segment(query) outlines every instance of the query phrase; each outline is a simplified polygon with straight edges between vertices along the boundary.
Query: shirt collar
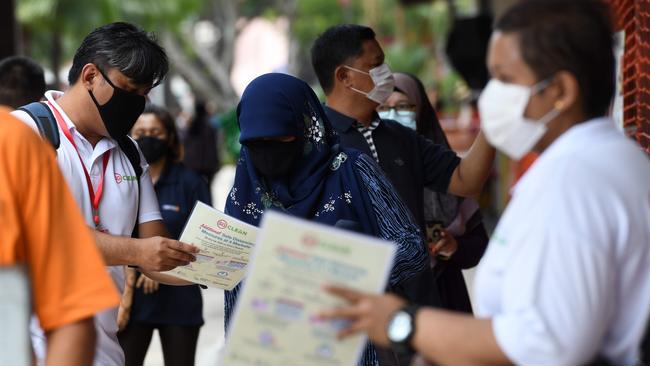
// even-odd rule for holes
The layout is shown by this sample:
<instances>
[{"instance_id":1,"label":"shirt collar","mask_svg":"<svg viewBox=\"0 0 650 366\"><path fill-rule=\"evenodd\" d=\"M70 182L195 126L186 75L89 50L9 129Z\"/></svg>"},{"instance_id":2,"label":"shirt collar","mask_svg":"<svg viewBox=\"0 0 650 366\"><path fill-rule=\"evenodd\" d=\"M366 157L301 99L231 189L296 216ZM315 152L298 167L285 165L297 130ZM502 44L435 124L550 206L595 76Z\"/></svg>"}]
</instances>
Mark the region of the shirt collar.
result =
<instances>
[{"instance_id":1,"label":"shirt collar","mask_svg":"<svg viewBox=\"0 0 650 366\"><path fill-rule=\"evenodd\" d=\"M360 131L367 131L365 130L373 131L379 126L381 119L377 117L378 118L374 118L371 122L371 124L367 127L357 121L354 126Z\"/></svg>"},{"instance_id":2,"label":"shirt collar","mask_svg":"<svg viewBox=\"0 0 650 366\"><path fill-rule=\"evenodd\" d=\"M47 100L63 117L69 131L74 134L76 130L76 126L74 124L63 109L59 106L56 100L65 94L62 91L50 90L46 91L44 95Z\"/></svg>"},{"instance_id":3,"label":"shirt collar","mask_svg":"<svg viewBox=\"0 0 650 366\"><path fill-rule=\"evenodd\" d=\"M572 149L579 145L580 141L584 139L590 139L594 134L597 131L604 128L615 128L614 123L611 119L604 117L592 119L576 124L571 127L552 142L550 146L540 155L540 159L545 158L552 158L559 154L563 154L568 149Z\"/></svg>"},{"instance_id":4,"label":"shirt collar","mask_svg":"<svg viewBox=\"0 0 650 366\"><path fill-rule=\"evenodd\" d=\"M570 150L582 148L581 141L584 139L591 139L597 134L599 130L616 128L613 121L609 118L605 117L601 117L588 120L574 125L558 137L546 149L538 158L529 170L531 170L545 160L554 159L558 156L566 155L570 156L573 154ZM527 173L511 188L510 193L514 196L519 189L527 179Z\"/></svg>"},{"instance_id":5,"label":"shirt collar","mask_svg":"<svg viewBox=\"0 0 650 366\"><path fill-rule=\"evenodd\" d=\"M342 113L324 104L324 109L329 120L332 125L337 132L346 132L350 129L355 127L355 130L360 123L357 120ZM378 126L381 120L376 112L373 112L373 120L369 128L372 130Z\"/></svg>"},{"instance_id":6,"label":"shirt collar","mask_svg":"<svg viewBox=\"0 0 650 366\"><path fill-rule=\"evenodd\" d=\"M78 131L74 123L56 101L59 97L63 96L64 92L54 90L50 90L46 91L44 95L47 101L60 113L63 118L66 125L72 136L74 136L85 143L89 143L85 137L80 133ZM94 154L101 155L106 151L114 148L118 145L113 139L104 137L99 142L96 146L94 150Z\"/></svg>"}]
</instances>

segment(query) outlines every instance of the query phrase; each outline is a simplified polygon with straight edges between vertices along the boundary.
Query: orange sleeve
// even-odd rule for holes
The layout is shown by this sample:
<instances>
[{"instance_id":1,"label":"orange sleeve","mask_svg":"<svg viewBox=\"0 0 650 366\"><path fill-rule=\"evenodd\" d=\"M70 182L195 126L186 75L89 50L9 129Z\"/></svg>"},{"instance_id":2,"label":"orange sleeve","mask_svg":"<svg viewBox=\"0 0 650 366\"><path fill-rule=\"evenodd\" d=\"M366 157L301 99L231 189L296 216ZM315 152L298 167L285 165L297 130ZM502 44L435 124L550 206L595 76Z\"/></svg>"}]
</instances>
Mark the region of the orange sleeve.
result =
<instances>
[{"instance_id":1,"label":"orange sleeve","mask_svg":"<svg viewBox=\"0 0 650 366\"><path fill-rule=\"evenodd\" d=\"M6 155L4 160L10 177L14 178L15 201L18 206L17 215L20 222L32 289L34 308L42 327L45 331L89 317L102 310L115 306L119 303L118 293L107 272L90 230L86 225L73 198L70 193L56 163L53 150L25 125L4 114L0 116L0 123L12 123L10 134L0 134L0 142Z\"/></svg>"}]
</instances>

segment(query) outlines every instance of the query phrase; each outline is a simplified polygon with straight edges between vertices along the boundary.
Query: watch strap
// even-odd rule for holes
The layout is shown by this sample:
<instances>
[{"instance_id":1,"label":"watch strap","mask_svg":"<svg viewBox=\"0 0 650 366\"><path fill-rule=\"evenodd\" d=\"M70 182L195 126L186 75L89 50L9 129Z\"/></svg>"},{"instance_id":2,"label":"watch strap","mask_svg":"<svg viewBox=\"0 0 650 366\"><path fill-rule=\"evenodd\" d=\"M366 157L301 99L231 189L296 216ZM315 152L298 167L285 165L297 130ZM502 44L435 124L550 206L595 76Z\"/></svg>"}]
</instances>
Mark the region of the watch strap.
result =
<instances>
[{"instance_id":1,"label":"watch strap","mask_svg":"<svg viewBox=\"0 0 650 366\"><path fill-rule=\"evenodd\" d=\"M416 353L411 343L416 330L416 315L420 307L419 305L413 304L407 304L394 313L391 317L391 321L389 323L389 327L395 317L399 313L405 313L409 315L411 323L411 328L409 333L407 337L403 340L399 342L394 341L391 339L389 339L392 347L397 353L402 354L410 355Z\"/></svg>"}]
</instances>

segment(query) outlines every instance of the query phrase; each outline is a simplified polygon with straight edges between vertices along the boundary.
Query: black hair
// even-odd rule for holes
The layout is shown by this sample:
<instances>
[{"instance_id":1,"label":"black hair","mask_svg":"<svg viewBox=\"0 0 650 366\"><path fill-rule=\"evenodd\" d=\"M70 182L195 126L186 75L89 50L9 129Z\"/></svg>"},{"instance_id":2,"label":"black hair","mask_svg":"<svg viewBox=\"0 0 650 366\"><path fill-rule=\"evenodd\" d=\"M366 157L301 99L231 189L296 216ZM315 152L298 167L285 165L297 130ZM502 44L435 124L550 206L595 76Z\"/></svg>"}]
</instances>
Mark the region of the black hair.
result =
<instances>
[{"instance_id":1,"label":"black hair","mask_svg":"<svg viewBox=\"0 0 650 366\"><path fill-rule=\"evenodd\" d=\"M613 52L612 18L609 6L600 0L544 0L528 0L517 4L507 10L495 24L495 30L518 35L522 57L540 80L550 77L558 71L568 71L578 80L583 111L590 118L606 115L615 90L615 62Z\"/></svg>"},{"instance_id":2,"label":"black hair","mask_svg":"<svg viewBox=\"0 0 650 366\"><path fill-rule=\"evenodd\" d=\"M10 56L0 61L0 105L6 105L15 109L24 105L40 100L45 92L46 87L43 68L32 59L22 56Z\"/></svg>"},{"instance_id":3,"label":"black hair","mask_svg":"<svg viewBox=\"0 0 650 366\"><path fill-rule=\"evenodd\" d=\"M370 28L365 26L353 24L340 24L332 27L328 29L316 39L311 49L311 62L320 84L326 94L330 93L334 85L334 73L337 67L345 63L351 58L360 56L363 52L363 42L375 39L375 32Z\"/></svg>"},{"instance_id":4,"label":"black hair","mask_svg":"<svg viewBox=\"0 0 650 366\"><path fill-rule=\"evenodd\" d=\"M132 80L135 84L157 86L165 77L169 68L168 60L165 52L152 35L132 24L121 22L116 22L97 28L85 37L75 54L72 67L69 72L68 81L70 85L74 84L80 76L82 68L89 63L95 64L102 70L107 71L106 68L115 68Z\"/></svg>"},{"instance_id":5,"label":"black hair","mask_svg":"<svg viewBox=\"0 0 650 366\"><path fill-rule=\"evenodd\" d=\"M168 137L168 141L171 147L167 158L173 162L178 162L182 160L182 144L181 146L179 135L174 119L169 111L165 108L161 106L149 103L148 103L142 113L143 114L152 114L161 122L165 129Z\"/></svg>"}]
</instances>

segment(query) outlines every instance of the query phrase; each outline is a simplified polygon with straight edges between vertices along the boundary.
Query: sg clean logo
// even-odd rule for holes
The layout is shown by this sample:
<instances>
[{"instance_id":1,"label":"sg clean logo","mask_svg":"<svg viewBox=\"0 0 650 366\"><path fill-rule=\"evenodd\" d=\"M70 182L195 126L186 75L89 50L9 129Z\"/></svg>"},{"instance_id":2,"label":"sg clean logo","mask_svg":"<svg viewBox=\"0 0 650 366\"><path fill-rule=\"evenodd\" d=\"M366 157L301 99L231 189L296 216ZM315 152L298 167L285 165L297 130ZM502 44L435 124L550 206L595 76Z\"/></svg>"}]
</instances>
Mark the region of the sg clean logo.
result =
<instances>
[{"instance_id":1,"label":"sg clean logo","mask_svg":"<svg viewBox=\"0 0 650 366\"><path fill-rule=\"evenodd\" d=\"M118 173L115 173L114 176L116 183L120 184L120 183L124 182L128 183L132 183L136 181L138 177L134 176L126 175L122 175Z\"/></svg>"}]
</instances>

